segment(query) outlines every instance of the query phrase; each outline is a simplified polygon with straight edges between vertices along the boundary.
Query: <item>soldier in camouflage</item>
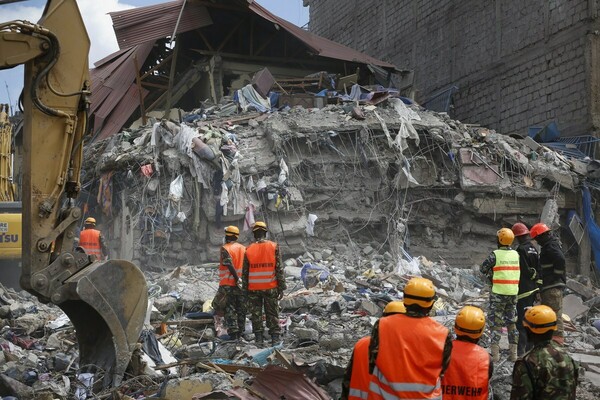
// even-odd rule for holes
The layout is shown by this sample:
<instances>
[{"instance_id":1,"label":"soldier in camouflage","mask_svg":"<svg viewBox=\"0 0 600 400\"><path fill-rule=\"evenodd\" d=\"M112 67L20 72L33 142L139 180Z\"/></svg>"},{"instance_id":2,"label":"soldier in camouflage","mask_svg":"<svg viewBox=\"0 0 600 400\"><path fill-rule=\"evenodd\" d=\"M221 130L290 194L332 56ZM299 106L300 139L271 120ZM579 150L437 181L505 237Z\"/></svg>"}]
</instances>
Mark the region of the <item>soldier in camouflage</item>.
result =
<instances>
[{"instance_id":1,"label":"soldier in camouflage","mask_svg":"<svg viewBox=\"0 0 600 400\"><path fill-rule=\"evenodd\" d=\"M519 255L516 251L512 250L510 246L514 240L513 231L507 228L502 228L497 233L498 249L492 252L482 264L479 270L489 278L492 284L488 314L489 325L491 332L491 353L494 362L500 362L500 340L502 327L507 325L509 345L509 361L517 361L517 349L519 333L516 326L517 316L516 304L519 287L520 272Z\"/></svg>"},{"instance_id":2,"label":"soldier in camouflage","mask_svg":"<svg viewBox=\"0 0 600 400\"><path fill-rule=\"evenodd\" d=\"M245 329L246 308L244 294L242 290L242 268L245 250L244 246L237 242L239 235L239 228L232 226L225 227L225 244L221 247L220 258L219 273L220 281L219 286L220 296L224 298L224 315L226 324L230 338L236 340L240 338Z\"/></svg>"},{"instance_id":3,"label":"soldier in camouflage","mask_svg":"<svg viewBox=\"0 0 600 400\"><path fill-rule=\"evenodd\" d=\"M552 335L557 329L557 321L556 314L549 306L542 305L532 307L526 312L523 323L527 330L528 341L532 342L534 347L521 359L516 362L513 371L513 380L510 400L548 399L559 400L576 400L576 388L578 381L578 365L568 354L561 345L552 340Z\"/></svg>"},{"instance_id":4,"label":"soldier in camouflage","mask_svg":"<svg viewBox=\"0 0 600 400\"><path fill-rule=\"evenodd\" d=\"M279 344L281 329L279 325L279 301L283 296L286 286L283 265L280 261L278 244L266 239L267 227L263 221L257 221L253 228L255 242L249 245L246 250L243 266L243 288L247 296L249 311L255 337L256 344L260 346L264 344L263 327L263 309L266 316L266 323L273 345Z\"/></svg>"}]
</instances>

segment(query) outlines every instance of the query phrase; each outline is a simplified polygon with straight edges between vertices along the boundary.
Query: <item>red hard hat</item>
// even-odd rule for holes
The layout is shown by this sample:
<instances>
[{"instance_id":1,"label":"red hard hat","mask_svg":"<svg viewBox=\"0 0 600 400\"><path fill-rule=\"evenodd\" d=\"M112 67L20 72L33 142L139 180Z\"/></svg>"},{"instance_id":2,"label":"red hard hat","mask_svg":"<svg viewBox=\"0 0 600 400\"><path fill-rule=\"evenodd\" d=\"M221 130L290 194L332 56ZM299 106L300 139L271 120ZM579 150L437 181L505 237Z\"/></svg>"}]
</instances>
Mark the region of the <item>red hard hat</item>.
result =
<instances>
[{"instance_id":1,"label":"red hard hat","mask_svg":"<svg viewBox=\"0 0 600 400\"><path fill-rule=\"evenodd\" d=\"M532 239L536 238L537 236L549 231L550 231L550 229L546 224L542 223L538 223L533 226L530 231L530 235Z\"/></svg>"},{"instance_id":2,"label":"red hard hat","mask_svg":"<svg viewBox=\"0 0 600 400\"><path fill-rule=\"evenodd\" d=\"M522 223L518 222L513 225L512 228L511 228L515 236L521 236L530 233L530 232L526 225Z\"/></svg>"}]
</instances>

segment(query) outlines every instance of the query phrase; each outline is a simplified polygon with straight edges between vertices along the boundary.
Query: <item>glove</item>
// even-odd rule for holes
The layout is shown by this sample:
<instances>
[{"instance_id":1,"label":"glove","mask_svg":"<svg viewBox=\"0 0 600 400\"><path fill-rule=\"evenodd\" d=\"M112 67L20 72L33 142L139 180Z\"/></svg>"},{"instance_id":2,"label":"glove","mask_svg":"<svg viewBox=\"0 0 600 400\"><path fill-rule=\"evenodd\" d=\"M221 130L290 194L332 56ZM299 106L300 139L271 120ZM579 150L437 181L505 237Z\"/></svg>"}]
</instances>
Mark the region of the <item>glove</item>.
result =
<instances>
[{"instance_id":1,"label":"glove","mask_svg":"<svg viewBox=\"0 0 600 400\"><path fill-rule=\"evenodd\" d=\"M243 291L242 279L241 281L241 279L237 279L236 284L239 289Z\"/></svg>"}]
</instances>

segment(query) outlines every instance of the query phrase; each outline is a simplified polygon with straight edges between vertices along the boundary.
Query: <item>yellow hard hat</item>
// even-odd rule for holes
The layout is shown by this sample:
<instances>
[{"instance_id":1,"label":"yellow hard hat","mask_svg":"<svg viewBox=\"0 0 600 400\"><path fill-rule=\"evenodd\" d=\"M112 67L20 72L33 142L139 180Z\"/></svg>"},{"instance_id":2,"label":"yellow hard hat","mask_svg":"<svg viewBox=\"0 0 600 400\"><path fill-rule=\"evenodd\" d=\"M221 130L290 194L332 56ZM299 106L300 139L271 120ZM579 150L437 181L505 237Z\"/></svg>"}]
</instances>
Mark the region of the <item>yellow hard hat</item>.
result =
<instances>
[{"instance_id":1,"label":"yellow hard hat","mask_svg":"<svg viewBox=\"0 0 600 400\"><path fill-rule=\"evenodd\" d=\"M92 217L88 217L88 219L87 217L84 223L87 224L94 224L95 226L96 222L96 219Z\"/></svg>"},{"instance_id":2,"label":"yellow hard hat","mask_svg":"<svg viewBox=\"0 0 600 400\"><path fill-rule=\"evenodd\" d=\"M253 232L258 230L262 230L267 231L267 227L266 223L261 221L256 221L253 227Z\"/></svg>"},{"instance_id":3,"label":"yellow hard hat","mask_svg":"<svg viewBox=\"0 0 600 400\"><path fill-rule=\"evenodd\" d=\"M239 228L235 226L227 226L225 229L225 235L228 236L239 236Z\"/></svg>"},{"instance_id":4,"label":"yellow hard hat","mask_svg":"<svg viewBox=\"0 0 600 400\"><path fill-rule=\"evenodd\" d=\"M532 332L536 334L542 334L552 330L557 330L557 317L555 312L549 306L543 305L539 305L527 309L524 316L523 325Z\"/></svg>"},{"instance_id":5,"label":"yellow hard hat","mask_svg":"<svg viewBox=\"0 0 600 400\"><path fill-rule=\"evenodd\" d=\"M465 306L458 312L455 322L455 332L457 336L467 336L473 339L477 339L482 335L485 324L485 316L483 310L477 307L471 306Z\"/></svg>"},{"instance_id":6,"label":"yellow hard hat","mask_svg":"<svg viewBox=\"0 0 600 400\"><path fill-rule=\"evenodd\" d=\"M423 308L430 308L434 303L436 292L433 284L431 280L424 278L416 277L409 280L404 289L404 305L407 306L415 304Z\"/></svg>"},{"instance_id":7,"label":"yellow hard hat","mask_svg":"<svg viewBox=\"0 0 600 400\"><path fill-rule=\"evenodd\" d=\"M393 301L388 303L385 307L383 311L383 316L400 313L404 314L406 313L406 309L403 302L401 301Z\"/></svg>"},{"instance_id":8,"label":"yellow hard hat","mask_svg":"<svg viewBox=\"0 0 600 400\"><path fill-rule=\"evenodd\" d=\"M499 230L498 229L497 234L498 242L502 245L509 246L513 243L514 239L514 234L512 230L508 228L503 228Z\"/></svg>"}]
</instances>

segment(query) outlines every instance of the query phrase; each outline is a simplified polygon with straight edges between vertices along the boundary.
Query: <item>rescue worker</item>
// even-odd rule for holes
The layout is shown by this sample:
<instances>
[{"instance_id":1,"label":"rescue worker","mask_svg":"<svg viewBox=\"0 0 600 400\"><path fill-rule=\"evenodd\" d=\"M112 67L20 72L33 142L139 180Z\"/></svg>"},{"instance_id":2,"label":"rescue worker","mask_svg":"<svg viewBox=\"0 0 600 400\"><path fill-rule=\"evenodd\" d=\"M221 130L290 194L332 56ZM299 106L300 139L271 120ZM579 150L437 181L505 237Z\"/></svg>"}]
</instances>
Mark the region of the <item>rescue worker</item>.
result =
<instances>
[{"instance_id":1,"label":"rescue worker","mask_svg":"<svg viewBox=\"0 0 600 400\"><path fill-rule=\"evenodd\" d=\"M502 327L507 326L508 330L509 352L509 361L516 361L517 357L518 338L519 334L516 325L516 306L519 289L520 270L519 263L519 254L510 247L515 238L511 229L503 228L497 231L498 249L493 251L481 265L480 271L491 279L492 287L490 294L490 300L488 317L491 333L491 352L493 361L497 363L500 359L500 349L499 345Z\"/></svg>"},{"instance_id":2,"label":"rescue worker","mask_svg":"<svg viewBox=\"0 0 600 400\"><path fill-rule=\"evenodd\" d=\"M266 323L273 345L279 343L281 330L279 323L279 300L281 299L286 288L283 265L281 262L277 243L266 239L267 225L261 221L257 221L253 227L254 243L250 244L246 249L243 266L243 288L247 295L248 303L256 344L260 346L264 345L263 326L263 307L266 315Z\"/></svg>"},{"instance_id":3,"label":"rescue worker","mask_svg":"<svg viewBox=\"0 0 600 400\"><path fill-rule=\"evenodd\" d=\"M224 292L225 304L225 311L224 315L229 337L234 340L239 339L245 330L246 305L242 290L242 271L245 251L245 247L241 244L237 242L239 235L239 229L235 226L229 226L225 228L225 244L221 247L220 256L219 275L220 281L219 286L219 290Z\"/></svg>"},{"instance_id":4,"label":"rescue worker","mask_svg":"<svg viewBox=\"0 0 600 400\"><path fill-rule=\"evenodd\" d=\"M489 396L489 385L493 370L493 366L489 353L477 344L483 332L485 324L484 312L480 308L471 306L464 306L456 316L454 329L457 339L453 341L451 361L442 379L442 389L443 399L452 400L472 399L477 400L487 400Z\"/></svg>"},{"instance_id":5,"label":"rescue worker","mask_svg":"<svg viewBox=\"0 0 600 400\"><path fill-rule=\"evenodd\" d=\"M564 333L562 317L563 290L566 285L566 261L559 242L552 234L548 226L543 223L537 223L531 229L530 237L540 245L540 266L542 282L541 289L541 303L552 308L558 317L557 330L554 331L554 339L560 343L564 343Z\"/></svg>"},{"instance_id":6,"label":"rescue worker","mask_svg":"<svg viewBox=\"0 0 600 400\"><path fill-rule=\"evenodd\" d=\"M433 283L428 279L417 277L411 279L404 288L404 304L406 308L406 314L396 314L379 319L373 327L369 349L369 365L370 379L368 399L382 400L390 398L431 399L441 399L441 377L449 364L452 348L452 343L448 329L428 316L435 301L436 293Z\"/></svg>"},{"instance_id":7,"label":"rescue worker","mask_svg":"<svg viewBox=\"0 0 600 400\"><path fill-rule=\"evenodd\" d=\"M516 362L513 370L511 400L547 399L558 400L576 400L576 388L578 381L578 365L569 355L562 346L552 339L553 334L557 329L557 315L551 308L545 305L539 305L530 308L525 312L524 320L529 342L533 343L533 348L521 359Z\"/></svg>"},{"instance_id":8,"label":"rescue worker","mask_svg":"<svg viewBox=\"0 0 600 400\"><path fill-rule=\"evenodd\" d=\"M369 352L370 336L366 336L358 340L354 347L353 352L344 376L342 383L342 389L341 400L352 400L367 399L370 380L369 367ZM406 314L406 309L401 301L393 301L388 303L384 309L382 317L399 313Z\"/></svg>"},{"instance_id":9,"label":"rescue worker","mask_svg":"<svg viewBox=\"0 0 600 400\"><path fill-rule=\"evenodd\" d=\"M519 332L518 347L517 355L521 356L532 347L527 342L527 336L523 321L526 308L533 306L536 296L539 292L537 280L540 276L539 265L539 255L536 249L531 242L530 232L526 225L520 222L513 225L511 229L514 235L517 243L516 250L519 255L520 274L519 285L519 292L517 298L517 328Z\"/></svg>"},{"instance_id":10,"label":"rescue worker","mask_svg":"<svg viewBox=\"0 0 600 400\"><path fill-rule=\"evenodd\" d=\"M107 255L108 257L108 250L105 244L104 238L99 230L95 229L96 223L96 219L92 217L88 217L84 222L84 230L80 231L79 242L79 247L83 248L86 254L95 256L99 260L104 260Z\"/></svg>"}]
</instances>

